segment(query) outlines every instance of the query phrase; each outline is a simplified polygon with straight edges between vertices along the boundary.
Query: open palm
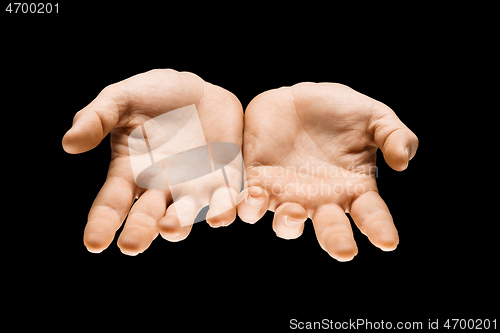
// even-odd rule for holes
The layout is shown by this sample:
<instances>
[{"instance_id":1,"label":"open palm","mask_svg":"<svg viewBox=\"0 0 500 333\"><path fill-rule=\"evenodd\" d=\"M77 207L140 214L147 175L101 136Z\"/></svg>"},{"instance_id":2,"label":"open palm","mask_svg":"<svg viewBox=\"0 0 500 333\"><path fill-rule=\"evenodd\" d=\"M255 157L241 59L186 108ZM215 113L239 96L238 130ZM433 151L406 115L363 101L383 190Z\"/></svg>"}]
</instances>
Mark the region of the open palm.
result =
<instances>
[{"instance_id":1,"label":"open palm","mask_svg":"<svg viewBox=\"0 0 500 333\"><path fill-rule=\"evenodd\" d=\"M397 117L389 107L344 85L331 83L301 83L290 87L284 87L264 92L253 99L245 111L244 156L247 175L247 189L242 192L238 212L241 219L250 223L258 221L267 210L275 211L273 228L278 236L287 239L295 238L301 235L305 220L311 217L319 243L331 256L341 261L351 260L357 253L357 248L346 212L350 214L358 227L374 245L384 250L392 250L398 245L398 235L390 213L377 191L375 163L376 149L381 148L387 163L394 169L400 171L404 170L417 150L418 139Z\"/></svg>"},{"instance_id":2,"label":"open palm","mask_svg":"<svg viewBox=\"0 0 500 333\"><path fill-rule=\"evenodd\" d=\"M112 154L106 181L96 198L90 210L84 236L84 243L90 252L100 252L110 245L116 232L128 215L127 221L118 240L118 245L124 253L134 255L143 252L160 233L165 238L171 241L183 240L190 232L192 224L185 225L179 222L179 214L190 215L183 217L193 221L204 203L196 202L199 198L199 186L191 184L183 187L174 206L171 190L167 189L147 189L137 186L132 170L129 152L129 138L132 131L152 119L168 112L195 104L206 142L228 142L238 145L241 149L242 138L243 114L241 104L233 94L224 89L206 82L194 74L166 69L150 71L108 86L87 106L75 115L72 127L63 138L63 148L70 153L79 153L95 148L107 134L111 133ZM236 213L235 207L217 207L220 202L217 198L228 194L228 188L223 184L217 187L212 186L209 191L210 210L206 221L212 226L228 225L235 219ZM234 185L233 196L237 195L239 187ZM210 214L210 211L224 212L220 214ZM138 201L131 207L136 197Z\"/></svg>"}]
</instances>

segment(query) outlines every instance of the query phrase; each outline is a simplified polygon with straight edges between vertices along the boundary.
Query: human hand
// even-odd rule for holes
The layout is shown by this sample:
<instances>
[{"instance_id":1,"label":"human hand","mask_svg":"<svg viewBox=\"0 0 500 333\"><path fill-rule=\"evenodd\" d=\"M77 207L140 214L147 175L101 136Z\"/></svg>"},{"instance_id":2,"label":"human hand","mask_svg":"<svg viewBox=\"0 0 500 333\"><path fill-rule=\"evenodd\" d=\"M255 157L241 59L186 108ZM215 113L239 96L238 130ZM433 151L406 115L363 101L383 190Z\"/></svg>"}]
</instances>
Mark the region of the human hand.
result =
<instances>
[{"instance_id":1,"label":"human hand","mask_svg":"<svg viewBox=\"0 0 500 333\"><path fill-rule=\"evenodd\" d=\"M126 217L128 217L117 243L122 252L131 255L135 255L146 250L159 233L167 240L178 241L186 238L190 231L196 215L205 204L203 201L210 201L210 209L207 214L207 222L214 227L230 224L236 217L235 206L227 207L224 200L219 200L222 196L227 196L229 187L211 180L203 184L192 182L175 185L178 193L172 193L168 186L164 189L139 187L136 182L131 159L138 156L130 156L135 147L130 147L130 143L137 143L131 134L135 129L143 127L150 120L174 110L195 104L204 139L208 143L230 142L241 148L242 140L243 114L240 102L233 94L222 88L206 82L195 74L165 69L146 72L132 77L104 88L97 98L75 115L73 125L63 138L63 147L69 154L81 153L96 147L105 136L110 133L112 154L107 177L89 212L88 221L84 234L84 244L90 252L98 253L108 247ZM183 142L180 151L197 146L190 142ZM235 198L239 190L238 185L234 185L230 190ZM191 223L180 223L180 214L185 221L190 219ZM206 184L203 193L200 192L200 186ZM135 197L138 199L131 209ZM163 133L170 131L168 126Z\"/></svg>"},{"instance_id":2,"label":"human hand","mask_svg":"<svg viewBox=\"0 0 500 333\"><path fill-rule=\"evenodd\" d=\"M317 238L322 248L339 261L350 261L357 253L357 248L346 212L350 214L358 228L365 234L374 245L385 251L394 250L399 242L398 234L387 206L378 193L375 177L377 148L381 149L388 165L398 172L406 169L410 160L414 157L418 146L418 139L399 119L389 107L344 85L332 83L302 83L289 87L284 87L265 92L252 99L245 112L244 157L248 187L239 195L238 214L243 221L254 223L260 219L268 209L274 212L273 229L280 238L291 239L299 237L302 233L305 221L309 216L313 223Z\"/></svg>"}]
</instances>

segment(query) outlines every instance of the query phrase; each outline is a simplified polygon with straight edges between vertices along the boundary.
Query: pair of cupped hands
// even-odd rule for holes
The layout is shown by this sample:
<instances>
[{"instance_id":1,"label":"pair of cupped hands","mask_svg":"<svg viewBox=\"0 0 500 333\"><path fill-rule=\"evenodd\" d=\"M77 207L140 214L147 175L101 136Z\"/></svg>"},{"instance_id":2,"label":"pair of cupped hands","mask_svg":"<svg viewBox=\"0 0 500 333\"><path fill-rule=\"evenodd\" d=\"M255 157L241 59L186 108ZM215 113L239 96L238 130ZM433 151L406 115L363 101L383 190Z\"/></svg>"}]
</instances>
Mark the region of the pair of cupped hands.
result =
<instances>
[{"instance_id":1,"label":"pair of cupped hands","mask_svg":"<svg viewBox=\"0 0 500 333\"><path fill-rule=\"evenodd\" d=\"M302 234L305 221L310 217L320 246L338 261L350 261L358 252L347 213L349 213L357 227L377 247L385 251L394 250L400 240L388 207L378 193L375 176L376 150L380 148L387 163L393 170L404 171L416 152L419 143L416 135L406 127L389 107L344 85L335 83L301 83L264 92L253 98L244 112L238 98L229 91L205 81L195 74L167 69L159 69L140 74L108 86L87 106L75 115L72 126L62 140L64 151L74 154L85 152L97 146L106 135L110 134L112 154L107 177L90 210L84 234L84 244L90 252L99 253L111 244L118 229L127 218L117 243L122 252L129 255L136 255L146 250L158 235L173 242L185 239L191 231L193 224L181 226L169 190L138 188L131 170L127 137L134 128L166 112L195 104L207 142L230 142L239 145L242 150L246 171L246 185L243 192L235 191L237 205L219 214L206 219L212 227L226 226L232 223L238 214L242 221L254 224L269 210L274 212L273 228L278 237L292 240ZM217 209L219 189L214 189L209 210ZM186 197L190 196L189 189L185 189Z\"/></svg>"}]
</instances>

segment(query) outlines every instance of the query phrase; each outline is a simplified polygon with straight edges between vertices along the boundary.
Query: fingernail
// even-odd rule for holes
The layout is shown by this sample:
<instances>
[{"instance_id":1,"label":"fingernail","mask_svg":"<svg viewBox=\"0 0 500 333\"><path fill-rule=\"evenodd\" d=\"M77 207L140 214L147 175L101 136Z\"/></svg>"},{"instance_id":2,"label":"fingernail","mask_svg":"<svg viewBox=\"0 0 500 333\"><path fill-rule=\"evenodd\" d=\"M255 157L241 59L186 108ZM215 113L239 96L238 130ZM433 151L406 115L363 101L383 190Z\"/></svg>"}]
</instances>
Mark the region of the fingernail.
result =
<instances>
[{"instance_id":1,"label":"fingernail","mask_svg":"<svg viewBox=\"0 0 500 333\"><path fill-rule=\"evenodd\" d=\"M128 256L136 256L141 253L139 252L135 253L122 250L121 251L122 253Z\"/></svg>"},{"instance_id":2,"label":"fingernail","mask_svg":"<svg viewBox=\"0 0 500 333\"><path fill-rule=\"evenodd\" d=\"M91 253L96 254L103 252L103 249L99 250L89 249L91 248L86 247L87 251Z\"/></svg>"},{"instance_id":3,"label":"fingernail","mask_svg":"<svg viewBox=\"0 0 500 333\"><path fill-rule=\"evenodd\" d=\"M303 223L303 221L296 220L292 219L291 218L287 216L285 221L288 226L290 226L294 227Z\"/></svg>"},{"instance_id":4,"label":"fingernail","mask_svg":"<svg viewBox=\"0 0 500 333\"><path fill-rule=\"evenodd\" d=\"M408 167L410 159L410 152L408 147L406 147L405 150L407 157L407 162L405 168L406 169Z\"/></svg>"},{"instance_id":5,"label":"fingernail","mask_svg":"<svg viewBox=\"0 0 500 333\"><path fill-rule=\"evenodd\" d=\"M261 202L261 200L255 198L250 195L248 195L246 199L247 204L251 206L254 206L260 203L258 202Z\"/></svg>"}]
</instances>

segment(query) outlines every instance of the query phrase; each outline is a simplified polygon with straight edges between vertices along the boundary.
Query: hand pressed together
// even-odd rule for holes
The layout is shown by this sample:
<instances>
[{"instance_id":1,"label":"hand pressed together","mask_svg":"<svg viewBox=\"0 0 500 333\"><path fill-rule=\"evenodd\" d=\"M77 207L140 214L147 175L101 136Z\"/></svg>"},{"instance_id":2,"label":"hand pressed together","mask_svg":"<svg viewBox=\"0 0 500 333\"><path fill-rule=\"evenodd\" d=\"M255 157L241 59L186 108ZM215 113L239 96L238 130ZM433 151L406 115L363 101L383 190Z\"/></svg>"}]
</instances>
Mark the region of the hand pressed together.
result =
<instances>
[{"instance_id":1,"label":"hand pressed together","mask_svg":"<svg viewBox=\"0 0 500 333\"><path fill-rule=\"evenodd\" d=\"M137 186L131 169L127 137L134 129L151 119L172 110L195 104L207 142L231 142L241 147L243 138L243 154L246 171L246 187L237 197L238 206L207 220L211 226L227 225L234 221L237 212L243 222L256 223L268 209L274 212L273 229L279 237L290 239L300 236L306 219L311 217L320 246L339 261L351 260L358 253L347 214L351 215L356 225L374 245L384 250L392 250L398 245L398 235L389 210L378 193L375 178L375 152L380 148L388 165L398 171L404 170L417 151L418 138L403 124L389 107L344 85L331 83L302 83L265 92L254 98L246 108L244 119L241 104L235 96L226 90L206 82L194 74L169 70L153 70L106 87L89 105L75 115L73 125L63 138L63 148L70 153L80 153L94 148L107 134L111 133L112 156L106 181L91 207L83 241L90 252L100 252L110 245L116 232L127 216L126 223L117 243L123 253L133 255L143 252L160 233L167 240L178 241L187 237L193 225L181 226L169 190L145 189ZM228 189L211 188L210 210L217 210L218 194ZM192 201L194 190L186 186L183 196L175 204ZM197 211L183 210L193 220ZM232 188L235 198L239 189Z\"/></svg>"}]
</instances>

